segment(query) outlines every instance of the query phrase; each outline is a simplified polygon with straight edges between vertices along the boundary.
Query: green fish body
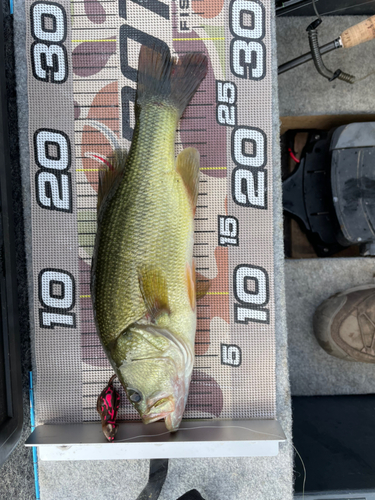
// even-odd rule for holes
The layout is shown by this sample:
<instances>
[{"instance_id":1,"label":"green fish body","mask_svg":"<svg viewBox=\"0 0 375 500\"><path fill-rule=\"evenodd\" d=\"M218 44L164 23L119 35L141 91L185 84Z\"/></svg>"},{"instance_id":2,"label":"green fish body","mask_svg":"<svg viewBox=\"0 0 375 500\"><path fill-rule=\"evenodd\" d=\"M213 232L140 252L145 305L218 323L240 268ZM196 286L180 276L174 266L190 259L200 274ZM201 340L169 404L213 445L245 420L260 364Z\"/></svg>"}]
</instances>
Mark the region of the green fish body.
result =
<instances>
[{"instance_id":1,"label":"green fish body","mask_svg":"<svg viewBox=\"0 0 375 500\"><path fill-rule=\"evenodd\" d=\"M175 161L174 150L176 130L180 117L207 72L207 61L204 55L188 54L176 62L167 51L158 52L143 46L140 51L136 108L136 123L129 155L116 151L112 163L113 170L100 174L98 200L98 226L92 267L91 293L97 330L105 351L130 400L146 424L164 418L169 431L177 430L185 407L194 360L194 344L196 325L196 288L193 258L194 214L198 192L199 154L193 147L183 150Z\"/></svg>"}]
</instances>

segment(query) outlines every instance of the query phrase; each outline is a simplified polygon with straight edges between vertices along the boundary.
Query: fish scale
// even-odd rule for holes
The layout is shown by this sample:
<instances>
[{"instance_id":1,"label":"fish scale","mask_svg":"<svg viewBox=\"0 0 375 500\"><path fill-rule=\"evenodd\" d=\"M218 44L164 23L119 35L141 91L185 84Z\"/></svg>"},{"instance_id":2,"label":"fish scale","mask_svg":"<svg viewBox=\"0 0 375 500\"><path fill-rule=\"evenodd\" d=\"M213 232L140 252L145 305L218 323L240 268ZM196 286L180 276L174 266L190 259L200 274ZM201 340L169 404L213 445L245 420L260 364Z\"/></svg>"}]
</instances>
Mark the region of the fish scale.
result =
<instances>
[{"instance_id":1,"label":"fish scale","mask_svg":"<svg viewBox=\"0 0 375 500\"><path fill-rule=\"evenodd\" d=\"M136 271L139 266L159 257L159 265L169 274L171 284L175 283L172 275L175 268L173 261L179 256L178 247L185 245L179 241L187 238L187 231L192 229L192 222L189 228L184 230L183 224L185 220L189 221L190 206L187 199L184 187L174 178L171 183L165 182L166 176L162 169L153 168L165 157L162 151L147 155L148 148L143 145L146 140L142 129L137 140L137 131L135 132L136 152L129 155L128 164L133 163L119 187L115 197L111 201L111 206L97 226L103 241L98 261L109 269L103 272L106 282L98 284L101 293L106 294L107 287L112 288L112 281L131 282L136 293L125 286L120 286L119 308L121 312L121 318L115 326L111 325L107 338L115 337L128 326L128 324L144 314L144 307L141 299ZM167 123L165 127L160 127L155 139L169 133L169 143L174 146L174 130ZM167 177L175 176L174 169L174 148L170 146L169 165L166 161ZM184 205L184 214L177 222L170 212L179 205ZM151 123L160 123L160 113L151 112ZM134 300L129 304L130 297L139 296L139 302L134 308ZM107 305L108 314L116 319L114 311ZM146 119L143 129L146 133L150 126ZM172 232L168 245L164 245L167 235ZM127 249L119 256L118 248L122 246ZM175 197L165 197L165 188ZM129 264L122 266L118 261L122 258ZM180 259L184 266L187 256L181 255ZM158 256L161 249L169 255ZM154 225L149 221L159 221ZM129 239L128 235L133 235L134 239ZM126 315L129 309L133 313ZM162 183L159 190L157 186Z\"/></svg>"}]
</instances>

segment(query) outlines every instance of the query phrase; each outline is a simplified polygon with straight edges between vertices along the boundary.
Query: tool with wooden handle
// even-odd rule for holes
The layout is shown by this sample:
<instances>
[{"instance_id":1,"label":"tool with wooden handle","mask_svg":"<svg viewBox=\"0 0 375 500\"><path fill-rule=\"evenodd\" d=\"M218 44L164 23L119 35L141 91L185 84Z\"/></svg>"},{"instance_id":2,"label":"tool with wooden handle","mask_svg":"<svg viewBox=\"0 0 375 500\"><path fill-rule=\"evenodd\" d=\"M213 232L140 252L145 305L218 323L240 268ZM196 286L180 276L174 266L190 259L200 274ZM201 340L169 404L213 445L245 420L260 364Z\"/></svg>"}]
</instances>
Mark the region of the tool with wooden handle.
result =
<instances>
[{"instance_id":1,"label":"tool with wooden handle","mask_svg":"<svg viewBox=\"0 0 375 500\"><path fill-rule=\"evenodd\" d=\"M371 17L345 30L338 38L320 47L320 54L322 55L332 51L341 47L346 48L350 48L365 42L375 39L375 16L371 16ZM281 74L305 63L313 59L313 53L309 52L283 64L278 67L278 74Z\"/></svg>"},{"instance_id":2,"label":"tool with wooden handle","mask_svg":"<svg viewBox=\"0 0 375 500\"><path fill-rule=\"evenodd\" d=\"M367 19L346 30L342 33L340 37L342 46L345 48L349 48L374 39L375 37L375 15Z\"/></svg>"}]
</instances>

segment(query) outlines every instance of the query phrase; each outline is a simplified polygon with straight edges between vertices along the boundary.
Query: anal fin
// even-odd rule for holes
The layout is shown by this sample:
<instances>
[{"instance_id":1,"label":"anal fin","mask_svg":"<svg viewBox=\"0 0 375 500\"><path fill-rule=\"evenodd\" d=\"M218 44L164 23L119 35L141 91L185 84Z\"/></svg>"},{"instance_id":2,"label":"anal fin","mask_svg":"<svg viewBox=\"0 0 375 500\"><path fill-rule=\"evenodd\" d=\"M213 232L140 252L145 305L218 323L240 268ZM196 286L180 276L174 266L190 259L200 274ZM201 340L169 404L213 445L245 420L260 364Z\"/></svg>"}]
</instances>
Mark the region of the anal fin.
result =
<instances>
[{"instance_id":1,"label":"anal fin","mask_svg":"<svg viewBox=\"0 0 375 500\"><path fill-rule=\"evenodd\" d=\"M197 279L195 271L195 262L193 261L194 278L196 293L196 300L198 301L204 297L208 292L210 288L211 284L211 280L207 279Z\"/></svg>"},{"instance_id":2,"label":"anal fin","mask_svg":"<svg viewBox=\"0 0 375 500\"><path fill-rule=\"evenodd\" d=\"M207 281L197 281L196 286L196 300L198 301L206 296L210 288L211 284L209 280Z\"/></svg>"},{"instance_id":3,"label":"anal fin","mask_svg":"<svg viewBox=\"0 0 375 500\"><path fill-rule=\"evenodd\" d=\"M196 293L195 270L194 261L192 268L187 262L186 265L185 273L187 289L190 305L192 310L195 311L196 305Z\"/></svg>"},{"instance_id":4,"label":"anal fin","mask_svg":"<svg viewBox=\"0 0 375 500\"><path fill-rule=\"evenodd\" d=\"M168 293L166 277L162 271L152 266L144 266L138 270L138 277L140 289L147 311L153 321L155 321L161 314L165 313L170 314L170 310L168 298Z\"/></svg>"},{"instance_id":5,"label":"anal fin","mask_svg":"<svg viewBox=\"0 0 375 500\"><path fill-rule=\"evenodd\" d=\"M199 172L200 154L195 148L189 147L180 152L177 157L176 162L176 170L180 175L183 181L187 191L192 207L193 211L195 211L198 196L199 186Z\"/></svg>"}]
</instances>

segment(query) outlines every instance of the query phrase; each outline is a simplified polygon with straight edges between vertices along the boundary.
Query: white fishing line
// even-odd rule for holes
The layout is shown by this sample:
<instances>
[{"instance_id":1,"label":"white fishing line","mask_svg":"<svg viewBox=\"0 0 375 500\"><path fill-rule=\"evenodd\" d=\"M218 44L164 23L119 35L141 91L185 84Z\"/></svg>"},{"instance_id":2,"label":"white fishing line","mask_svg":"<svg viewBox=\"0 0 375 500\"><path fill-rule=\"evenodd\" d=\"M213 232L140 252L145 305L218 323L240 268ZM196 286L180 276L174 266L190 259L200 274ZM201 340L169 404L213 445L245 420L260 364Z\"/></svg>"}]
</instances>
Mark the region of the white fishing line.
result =
<instances>
[{"instance_id":1,"label":"white fishing line","mask_svg":"<svg viewBox=\"0 0 375 500\"><path fill-rule=\"evenodd\" d=\"M301 456L296 447L292 444L293 447L301 462L303 468L304 474L302 490L302 499L306 498L305 497L305 483L306 485L307 474L304 462Z\"/></svg>"},{"instance_id":2,"label":"white fishing line","mask_svg":"<svg viewBox=\"0 0 375 500\"><path fill-rule=\"evenodd\" d=\"M272 437L280 438L280 436L275 434L264 432L254 430L246 427L238 426L233 426L230 425L226 426L201 426L185 428L179 428L177 432L190 430L209 429L218 429L229 428L240 429L260 434L266 435ZM117 442L121 442L128 441L135 439L142 438L159 437L165 435L170 434L170 431L166 431L161 433L150 435L142 435L134 436L129 438L121 439L116 439ZM305 486L307 477L307 473L304 462L301 456L296 447L292 444L294 449L301 462L303 469L304 475L302 493L302 498L305 499Z\"/></svg>"},{"instance_id":3,"label":"white fishing line","mask_svg":"<svg viewBox=\"0 0 375 500\"><path fill-rule=\"evenodd\" d=\"M316 0L312 0L312 2L315 13L320 20L321 21L322 21L321 17L317 9L316 4Z\"/></svg>"}]
</instances>

